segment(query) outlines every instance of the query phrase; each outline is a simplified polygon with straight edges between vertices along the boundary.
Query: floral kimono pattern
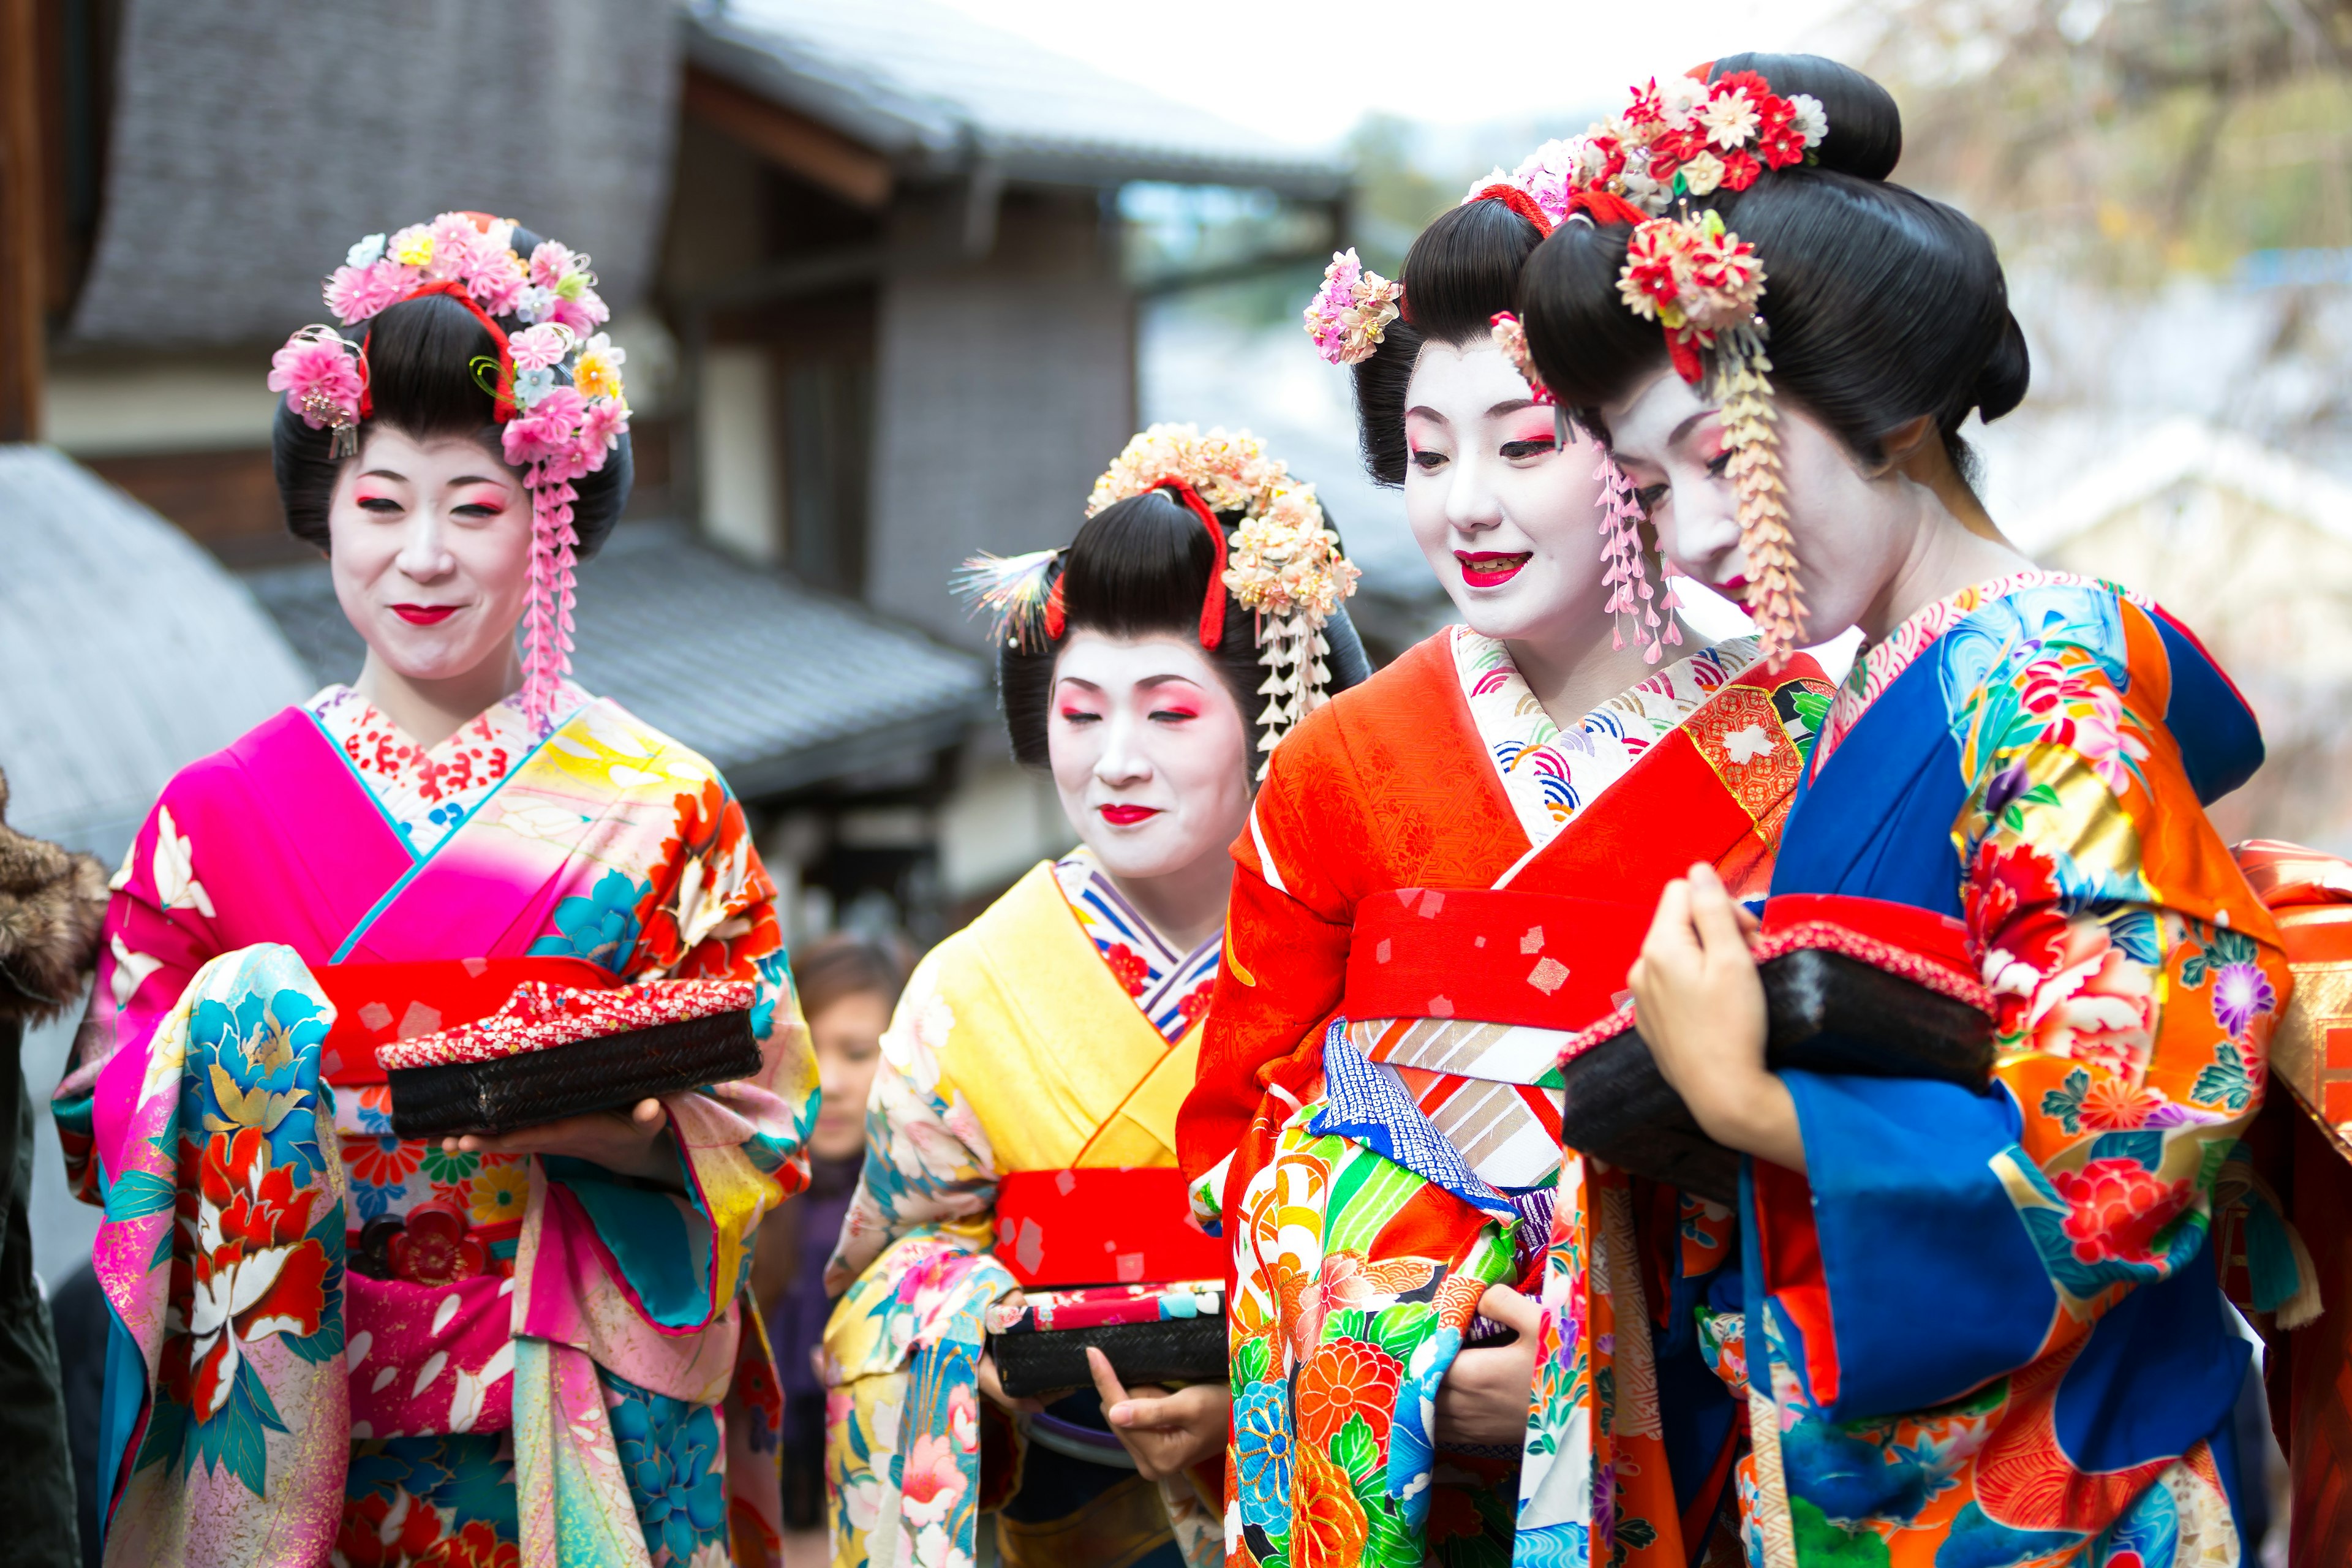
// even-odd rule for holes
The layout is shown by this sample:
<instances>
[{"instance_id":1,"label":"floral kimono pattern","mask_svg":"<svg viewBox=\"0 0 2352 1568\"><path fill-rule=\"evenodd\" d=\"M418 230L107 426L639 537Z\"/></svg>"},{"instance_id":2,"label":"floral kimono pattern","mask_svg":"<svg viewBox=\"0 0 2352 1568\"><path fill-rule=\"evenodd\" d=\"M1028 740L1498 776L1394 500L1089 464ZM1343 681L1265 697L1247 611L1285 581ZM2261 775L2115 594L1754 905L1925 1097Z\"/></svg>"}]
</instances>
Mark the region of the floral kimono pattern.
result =
<instances>
[{"instance_id":1,"label":"floral kimono pattern","mask_svg":"<svg viewBox=\"0 0 2352 1568\"><path fill-rule=\"evenodd\" d=\"M1425 644L1306 723L1277 754L1242 843L1225 969L1212 1010L1202 1081L1186 1109L1187 1159L1234 1237L1234 1443L1226 1547L1235 1564L1502 1563L1525 1542L1553 1561L1582 1562L1594 1519L1625 1500L1612 1471L1594 1474L1594 1405L1612 1426L1619 1341L1650 1346L1628 1210L1614 1280L1581 1185L1562 1203L1555 1060L1567 1036L1609 1009L1662 882L1705 857L1738 887L1760 889L1826 687L1808 660L1779 679L1735 678L1748 648L1704 649L1593 711L1570 734L1546 718L1498 644L1456 630ZM1463 1345L1483 1331L1475 1310L1486 1288L1507 1282L1547 1301L1546 1363L1561 1384L1521 1443L1494 1452L1438 1448L1433 1436L1436 1391ZM1667 1439L1647 1384L1628 1390L1651 1450L1640 1510L1666 1517L1655 1537L1680 1560ZM1702 1414L1674 1437L1708 1460L1680 1467L1701 1478L1731 1441L1727 1411ZM1614 1304L1626 1332L1595 1341L1587 1325ZM1652 1527L1637 1516L1617 1531L1629 1542ZM1238 1126L1247 1084L1264 1098Z\"/></svg>"},{"instance_id":2,"label":"floral kimono pattern","mask_svg":"<svg viewBox=\"0 0 2352 1568\"><path fill-rule=\"evenodd\" d=\"M752 1226L805 1182L800 1144L814 1112L814 1079L761 871L736 805L708 763L608 703L572 691L572 715L539 742L505 703L433 751L354 752L353 738L391 726L348 693L333 689L174 776L118 874L95 997L55 1108L76 1188L106 1208L95 1258L114 1320L100 1447L109 1562L677 1564L772 1561L777 1552L775 1451L782 1407L763 1342L739 1310ZM661 1192L569 1158L483 1159L393 1136L380 1072L332 1045L339 1023L387 1038L439 1026L412 1018L338 1020L313 973L325 965L533 956L586 959L619 980L706 976L754 981L764 1068L752 1079L666 1100L679 1191Z\"/></svg>"},{"instance_id":3,"label":"floral kimono pattern","mask_svg":"<svg viewBox=\"0 0 2352 1568\"><path fill-rule=\"evenodd\" d=\"M1773 891L1848 893L1906 901L1959 919L2000 1006L1994 1089L1983 1097L1948 1084L1786 1072L1806 1147L1807 1174L1748 1161L1737 1257L1718 1285L1709 1337L1749 1405L1756 1447L1740 1477L1750 1561L1766 1564L2078 1563L2094 1568L2179 1568L2244 1561L2234 1499L2242 1475L2230 1417L2248 1364L2207 1251L2218 1180L2263 1098L2267 1042L2291 987L2273 922L2207 822L2200 805L2242 784L2262 759L2252 713L2192 637L2158 611L2108 584L2033 572L1932 605L1856 666L1785 833Z\"/></svg>"},{"instance_id":4,"label":"floral kimono pattern","mask_svg":"<svg viewBox=\"0 0 2352 1568\"><path fill-rule=\"evenodd\" d=\"M1008 1173L1108 1167L1169 1167L1170 1225L1183 1218L1173 1154L1175 1111L1193 1079L1200 1005L1186 1006L1218 944L1180 955L1157 938L1082 850L1057 864L1041 864L968 928L948 938L918 965L882 1042L883 1058L867 1112L866 1165L828 1274L828 1289L845 1291L826 1329L827 1471L837 1568L967 1568L976 1558L981 1511L995 1510L999 1550L1007 1563L1213 1563L1217 1556L1214 1510L1189 1480L1148 1485L1131 1473L1039 1450L977 1394L986 1308L1020 1284L995 1252L998 1188ZM1055 1468L1090 1496L1066 1498L1046 1530L1022 1499L1042 1469Z\"/></svg>"}]
</instances>

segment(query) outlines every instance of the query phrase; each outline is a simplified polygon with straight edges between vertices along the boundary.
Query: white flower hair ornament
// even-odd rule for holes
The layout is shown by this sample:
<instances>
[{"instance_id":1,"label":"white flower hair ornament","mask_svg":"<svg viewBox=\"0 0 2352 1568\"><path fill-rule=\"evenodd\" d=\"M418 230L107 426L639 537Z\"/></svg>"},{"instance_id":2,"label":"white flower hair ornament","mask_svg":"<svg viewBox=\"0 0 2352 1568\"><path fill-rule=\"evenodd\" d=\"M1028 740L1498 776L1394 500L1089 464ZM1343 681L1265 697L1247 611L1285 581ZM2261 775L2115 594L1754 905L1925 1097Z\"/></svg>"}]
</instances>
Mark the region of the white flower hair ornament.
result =
<instances>
[{"instance_id":1,"label":"white flower hair ornament","mask_svg":"<svg viewBox=\"0 0 2352 1568\"><path fill-rule=\"evenodd\" d=\"M491 396L506 461L522 468L533 511L530 602L526 617L523 706L541 736L552 731L561 683L569 672L573 633L576 479L601 469L629 427L621 369L626 353L596 329L609 319L586 257L553 240L541 240L526 258L512 249L516 223L478 213L449 212L425 223L359 240L324 286L325 301L343 328L359 326L402 301L436 293L452 297L479 321L496 345L496 356L478 359L468 368ZM356 344L333 326L301 328L274 356L268 384L312 429L332 429L330 455L338 459L357 453L359 426L371 412L365 334ZM510 335L499 317L523 323Z\"/></svg>"},{"instance_id":2,"label":"white flower hair ornament","mask_svg":"<svg viewBox=\"0 0 2352 1568\"><path fill-rule=\"evenodd\" d=\"M1330 648L1323 630L1356 589L1360 570L1340 552L1339 536L1328 528L1312 486L1297 482L1249 432L1201 431L1193 425L1159 424L1134 437L1093 487L1085 515L1155 489L1165 489L1201 521L1213 544L1214 563L1201 614L1197 637L1205 650L1223 644L1226 595L1254 612L1255 637L1267 678L1257 690L1269 700L1255 721L1265 730L1257 748L1265 752L1328 697ZM1024 652L1043 652L1067 631L1056 549L1008 558L982 555L966 562L957 585L976 610L991 613L995 641ZM1230 540L1217 514L1234 512L1242 517Z\"/></svg>"}]
</instances>

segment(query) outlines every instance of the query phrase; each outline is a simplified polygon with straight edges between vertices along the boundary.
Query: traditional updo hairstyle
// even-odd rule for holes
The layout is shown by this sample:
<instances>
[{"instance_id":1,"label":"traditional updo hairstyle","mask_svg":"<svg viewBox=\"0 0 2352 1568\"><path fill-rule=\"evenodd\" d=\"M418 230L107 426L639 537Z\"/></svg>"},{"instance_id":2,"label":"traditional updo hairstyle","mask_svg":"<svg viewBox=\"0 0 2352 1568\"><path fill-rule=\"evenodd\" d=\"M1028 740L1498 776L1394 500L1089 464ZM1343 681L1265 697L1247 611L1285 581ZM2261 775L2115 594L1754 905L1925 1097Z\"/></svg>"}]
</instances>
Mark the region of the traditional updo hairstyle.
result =
<instances>
[{"instance_id":1,"label":"traditional updo hairstyle","mask_svg":"<svg viewBox=\"0 0 2352 1568\"><path fill-rule=\"evenodd\" d=\"M358 427L361 444L375 427L389 426L420 441L452 436L471 437L504 464L492 396L476 374L477 361L497 362L497 346L478 319L459 301L445 294L427 294L393 305L365 322L341 331L347 341L364 343L371 410ZM281 399L273 428L273 466L289 531L325 552L331 546L329 518L331 498L344 460L331 457L332 429L312 427ZM592 557L617 521L631 492L633 464L629 437L624 432L600 468L574 479L573 521L579 559ZM539 243L539 237L517 227L509 247L525 258ZM510 334L521 332L527 323L507 316L499 324ZM524 508L520 523L530 527L530 511Z\"/></svg>"},{"instance_id":2,"label":"traditional updo hairstyle","mask_svg":"<svg viewBox=\"0 0 2352 1568\"><path fill-rule=\"evenodd\" d=\"M1353 366L1360 446L1368 471L1381 484L1402 485L1410 458L1403 421L1409 384L1423 343L1434 342L1454 346L1489 342L1493 315L1514 309L1516 286L1523 265L1544 237L1537 225L1499 199L1468 201L1441 215L1423 229L1409 248L1399 280L1403 288L1402 315L1387 326L1376 349Z\"/></svg>"},{"instance_id":3,"label":"traditional updo hairstyle","mask_svg":"<svg viewBox=\"0 0 2352 1568\"><path fill-rule=\"evenodd\" d=\"M1001 640L997 655L1000 695L1012 749L1019 763L1041 769L1050 765L1047 733L1055 668L1070 633L1087 628L1121 638L1169 633L1197 644L1217 553L1201 519L1167 489L1154 489L1117 501L1087 519L1041 584L1041 591L1059 586L1065 616L1064 635L1024 647L1012 638ZM1217 647L1201 650L1232 693L1247 727L1247 768L1255 776L1266 728L1255 718L1265 704L1258 690L1266 675L1255 640L1255 616L1218 584L1224 616ZM1370 663L1343 605L1322 628L1330 648L1328 692L1337 693L1370 678ZM1229 539L1241 515L1228 512L1218 519Z\"/></svg>"},{"instance_id":4,"label":"traditional updo hairstyle","mask_svg":"<svg viewBox=\"0 0 2352 1568\"><path fill-rule=\"evenodd\" d=\"M1805 93L1822 101L1829 127L1816 163L1765 172L1746 192L1720 191L1692 205L1718 211L1727 227L1754 246L1767 275L1761 304L1775 392L1800 404L1869 466L1885 461L1884 437L1915 417L1930 416L1958 471L1972 482L1975 460L1958 431L1972 409L1990 421L2015 408L2028 389L2027 345L2008 304L2004 277L1990 236L1957 209L1886 181L1901 155L1900 113L1888 91L1864 74L1822 57L1747 53L1713 61L1707 78L1754 70L1781 97ZM1663 330L1629 310L1617 289L1633 229L1571 220L1536 247L1520 277L1517 304L1538 370L1558 400L1598 432L1597 406L1619 397L1668 360Z\"/></svg>"}]
</instances>

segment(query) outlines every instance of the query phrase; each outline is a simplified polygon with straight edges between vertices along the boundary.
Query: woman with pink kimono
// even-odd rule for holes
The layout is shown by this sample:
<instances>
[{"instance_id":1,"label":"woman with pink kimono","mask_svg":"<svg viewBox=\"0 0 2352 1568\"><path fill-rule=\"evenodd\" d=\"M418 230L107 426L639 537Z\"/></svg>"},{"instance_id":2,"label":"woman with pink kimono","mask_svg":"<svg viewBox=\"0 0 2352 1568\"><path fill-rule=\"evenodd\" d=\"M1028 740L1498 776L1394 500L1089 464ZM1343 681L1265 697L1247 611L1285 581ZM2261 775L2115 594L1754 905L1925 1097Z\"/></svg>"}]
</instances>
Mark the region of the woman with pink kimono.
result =
<instances>
[{"instance_id":1,"label":"woman with pink kimono","mask_svg":"<svg viewBox=\"0 0 2352 1568\"><path fill-rule=\"evenodd\" d=\"M370 647L362 671L185 768L164 788L116 879L94 1001L55 1105L76 1190L106 1209L94 1258L111 1313L98 1500L108 1563L699 1565L775 1559L780 1398L756 1314L740 1307L757 1220L803 1186L815 1086L764 874L725 781L693 752L568 681L572 564L611 530L630 486L626 402L586 258L505 221L457 212L355 245L325 289L341 326L305 328L275 356L276 468L290 528L329 555L341 604ZM527 982L582 989L692 977L747 982L761 1067L748 1079L488 1136L401 1138L376 1048L497 1011Z\"/></svg>"}]
</instances>

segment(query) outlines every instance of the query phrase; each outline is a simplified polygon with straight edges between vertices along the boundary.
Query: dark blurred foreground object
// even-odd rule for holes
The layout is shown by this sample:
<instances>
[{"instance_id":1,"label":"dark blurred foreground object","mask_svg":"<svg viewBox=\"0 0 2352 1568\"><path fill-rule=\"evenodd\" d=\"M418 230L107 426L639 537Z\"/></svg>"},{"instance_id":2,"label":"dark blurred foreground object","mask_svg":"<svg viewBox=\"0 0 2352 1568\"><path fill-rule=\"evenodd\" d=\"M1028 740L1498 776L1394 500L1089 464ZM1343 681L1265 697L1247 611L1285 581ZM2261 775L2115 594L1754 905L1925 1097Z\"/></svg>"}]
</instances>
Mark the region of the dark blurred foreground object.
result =
<instances>
[{"instance_id":1,"label":"dark blurred foreground object","mask_svg":"<svg viewBox=\"0 0 2352 1568\"><path fill-rule=\"evenodd\" d=\"M43 1568L74 1568L81 1562L57 1352L48 1310L34 1277L27 1211L32 1172L34 1113L20 1061L23 1030L74 1005L94 965L108 896L105 874L96 860L16 833L0 822L0 1184L5 1231L0 1231L0 1519L6 1520L8 1563ZM0 818L5 816L6 784L0 775Z\"/></svg>"}]
</instances>

